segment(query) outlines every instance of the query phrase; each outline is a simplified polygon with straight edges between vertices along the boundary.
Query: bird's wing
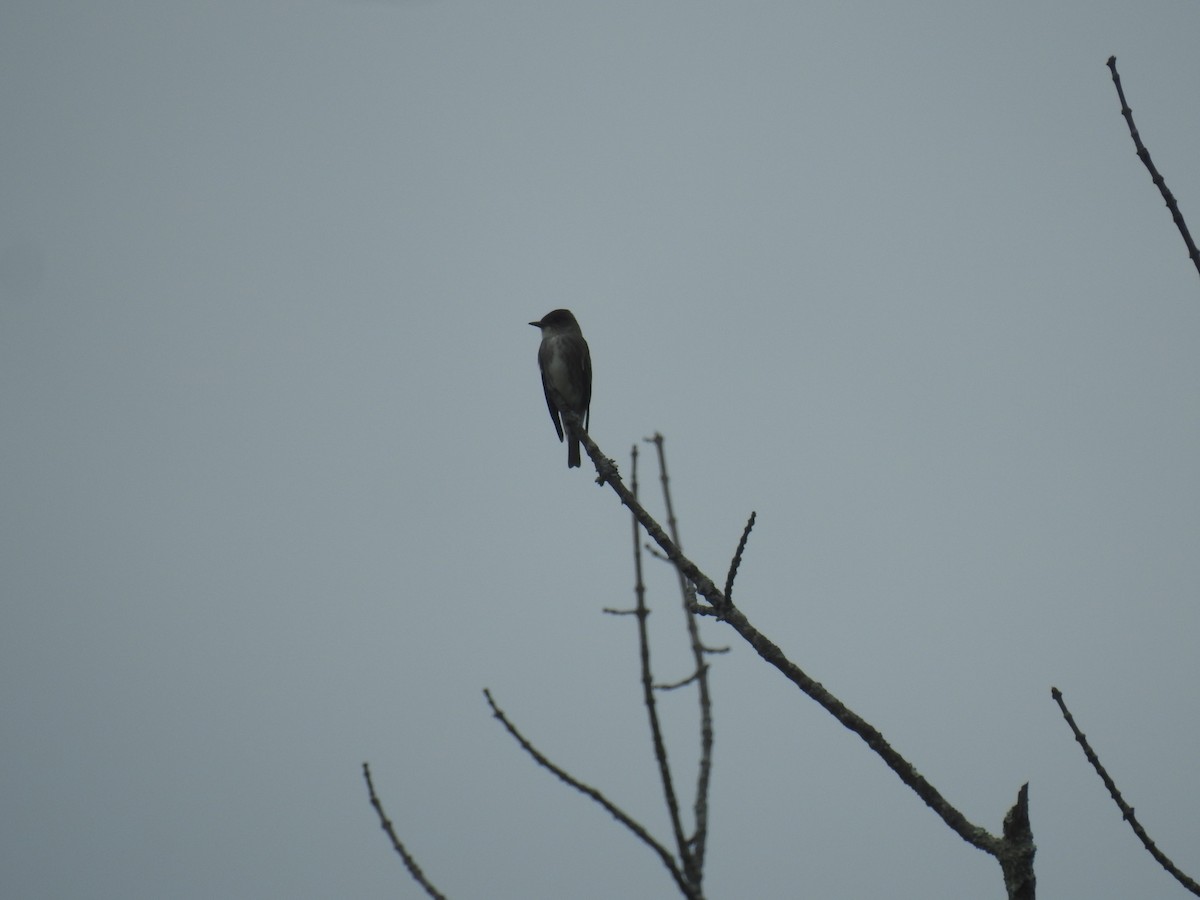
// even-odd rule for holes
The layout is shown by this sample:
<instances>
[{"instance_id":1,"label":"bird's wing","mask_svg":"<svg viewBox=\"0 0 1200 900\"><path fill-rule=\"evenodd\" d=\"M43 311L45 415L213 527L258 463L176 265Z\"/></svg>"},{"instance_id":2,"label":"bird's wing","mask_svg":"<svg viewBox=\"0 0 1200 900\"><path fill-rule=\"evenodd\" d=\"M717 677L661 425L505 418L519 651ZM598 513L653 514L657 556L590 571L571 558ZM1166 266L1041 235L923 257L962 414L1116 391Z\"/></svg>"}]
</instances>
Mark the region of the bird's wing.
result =
<instances>
[{"instance_id":1,"label":"bird's wing","mask_svg":"<svg viewBox=\"0 0 1200 900\"><path fill-rule=\"evenodd\" d=\"M539 364L545 397L550 416L557 432L560 442L564 439L562 427L558 410L553 398L550 386L548 382L546 373L548 361L544 349L539 348Z\"/></svg>"},{"instance_id":2,"label":"bird's wing","mask_svg":"<svg viewBox=\"0 0 1200 900\"><path fill-rule=\"evenodd\" d=\"M586 341L581 341L583 345L582 360L583 388L583 401L582 405L583 409L582 417L583 427L586 431L590 426L590 405L592 386L592 367L589 348Z\"/></svg>"}]
</instances>

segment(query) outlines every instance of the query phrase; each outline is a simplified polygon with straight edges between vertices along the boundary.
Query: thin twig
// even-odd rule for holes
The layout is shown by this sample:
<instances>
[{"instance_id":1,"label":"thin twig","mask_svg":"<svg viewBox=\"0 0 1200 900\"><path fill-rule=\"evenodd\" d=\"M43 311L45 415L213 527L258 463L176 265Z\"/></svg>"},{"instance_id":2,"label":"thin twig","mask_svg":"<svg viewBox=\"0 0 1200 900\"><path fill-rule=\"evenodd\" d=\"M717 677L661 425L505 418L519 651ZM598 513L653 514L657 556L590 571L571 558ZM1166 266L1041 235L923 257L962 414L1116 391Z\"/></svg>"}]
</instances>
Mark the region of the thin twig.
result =
<instances>
[{"instance_id":1,"label":"thin twig","mask_svg":"<svg viewBox=\"0 0 1200 900\"><path fill-rule=\"evenodd\" d=\"M668 562L672 561L656 547L649 544L646 544L644 548L652 557L661 561Z\"/></svg>"},{"instance_id":2,"label":"thin twig","mask_svg":"<svg viewBox=\"0 0 1200 900\"><path fill-rule=\"evenodd\" d=\"M1126 120L1137 154L1148 170L1155 185L1159 188L1173 219L1185 242L1189 256L1200 273L1200 252L1192 238L1174 197L1152 161L1148 150L1143 143L1134 122L1131 109L1126 100L1116 66L1116 57L1111 55L1107 62L1121 105L1121 113Z\"/></svg>"},{"instance_id":3,"label":"thin twig","mask_svg":"<svg viewBox=\"0 0 1200 900\"><path fill-rule=\"evenodd\" d=\"M691 873L690 852L685 838L665 742L662 734L653 684L647 619L649 612L645 602L645 591L641 555L640 528L637 518L631 515L635 577L635 588L641 680L644 704L646 708L654 752L665 802L678 850L683 871L690 883L697 884ZM638 448L634 444L631 455L631 483L634 494L638 491L637 470Z\"/></svg>"},{"instance_id":4,"label":"thin twig","mask_svg":"<svg viewBox=\"0 0 1200 900\"><path fill-rule=\"evenodd\" d=\"M702 900L702 895L687 882L671 854L638 823L604 796L600 791L574 778L543 755L521 734L498 707L488 689L484 689L484 694L494 716L525 751L541 766L548 770L563 782L589 797L609 812L612 816L652 849L658 855L685 897L691 900Z\"/></svg>"},{"instance_id":5,"label":"thin twig","mask_svg":"<svg viewBox=\"0 0 1200 900\"><path fill-rule=\"evenodd\" d=\"M708 832L708 798L710 787L714 738L707 665L704 659L704 647L700 638L697 617L693 611L694 591L683 573L677 567L683 607L694 661L700 714L700 754L694 803L695 832L690 844L691 852L683 856L685 867L690 860L694 864L689 872L697 884L702 879ZM682 547L672 504L664 446L665 440L659 432L648 440L655 444L660 468L660 477L670 532L676 547Z\"/></svg>"},{"instance_id":6,"label":"thin twig","mask_svg":"<svg viewBox=\"0 0 1200 900\"><path fill-rule=\"evenodd\" d=\"M1084 752L1087 759L1100 777L1123 816L1151 856L1184 887L1193 894L1200 896L1200 884L1177 868L1173 862L1159 849L1136 818L1133 809L1126 803L1112 778L1108 774L1067 708L1061 691L1052 686L1051 693L1064 718Z\"/></svg>"},{"instance_id":7,"label":"thin twig","mask_svg":"<svg viewBox=\"0 0 1200 900\"><path fill-rule=\"evenodd\" d=\"M732 593L733 583L741 563L744 551L751 531L755 523L756 513L752 511L745 527L728 571L724 594L727 603L732 603Z\"/></svg>"},{"instance_id":8,"label":"thin twig","mask_svg":"<svg viewBox=\"0 0 1200 900\"><path fill-rule=\"evenodd\" d=\"M654 686L656 690L665 692L679 689L693 683L700 676L700 671L696 671L683 679L676 682L668 683L659 683Z\"/></svg>"},{"instance_id":9,"label":"thin twig","mask_svg":"<svg viewBox=\"0 0 1200 900\"><path fill-rule=\"evenodd\" d=\"M397 836L392 823L387 816L374 788L368 763L364 762L362 767L363 773L369 792L369 799L379 818L381 827L388 836L395 850L399 854L412 877L426 892L429 896L438 900L445 900L444 896L428 881L415 859L411 856Z\"/></svg>"}]
</instances>

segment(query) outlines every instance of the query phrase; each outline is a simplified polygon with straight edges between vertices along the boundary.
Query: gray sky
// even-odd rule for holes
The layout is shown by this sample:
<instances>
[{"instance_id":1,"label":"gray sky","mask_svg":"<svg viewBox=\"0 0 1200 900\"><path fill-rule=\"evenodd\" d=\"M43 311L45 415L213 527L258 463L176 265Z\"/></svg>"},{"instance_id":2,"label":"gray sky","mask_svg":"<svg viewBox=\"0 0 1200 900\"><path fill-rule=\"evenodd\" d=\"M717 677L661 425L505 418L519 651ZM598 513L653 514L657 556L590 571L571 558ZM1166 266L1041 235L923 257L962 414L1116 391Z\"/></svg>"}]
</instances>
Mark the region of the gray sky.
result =
<instances>
[{"instance_id":1,"label":"gray sky","mask_svg":"<svg viewBox=\"0 0 1200 900\"><path fill-rule=\"evenodd\" d=\"M1195 230L1200 230L1200 3L1137 3L296 2L6 2L0 10L0 609L0 887L18 898L418 897L367 806L358 766L368 759L396 825L436 884L453 897L671 897L663 867L602 811L535 768L487 714L484 685L541 749L666 837L639 697L632 621L599 614L632 601L628 519L612 496L566 465L540 395L531 320L560 305L576 311L596 367L591 434L627 469L631 443L664 432L686 551L720 579L750 509L760 516L736 589L739 604L793 659L875 725L972 820L996 832L1021 783L1030 781L1039 885L1047 898L1181 896L1130 834L1049 699L1056 684L1160 846L1195 875L1199 869L1200 628L1200 279L1130 142L1104 61L1115 52L1139 128ZM715 623L705 623L707 640L734 646L714 667L717 748L707 886L711 897L1003 897L998 865L954 836L861 744ZM650 567L660 678L687 674L671 572ZM681 781L692 782L694 697L664 699Z\"/></svg>"}]
</instances>

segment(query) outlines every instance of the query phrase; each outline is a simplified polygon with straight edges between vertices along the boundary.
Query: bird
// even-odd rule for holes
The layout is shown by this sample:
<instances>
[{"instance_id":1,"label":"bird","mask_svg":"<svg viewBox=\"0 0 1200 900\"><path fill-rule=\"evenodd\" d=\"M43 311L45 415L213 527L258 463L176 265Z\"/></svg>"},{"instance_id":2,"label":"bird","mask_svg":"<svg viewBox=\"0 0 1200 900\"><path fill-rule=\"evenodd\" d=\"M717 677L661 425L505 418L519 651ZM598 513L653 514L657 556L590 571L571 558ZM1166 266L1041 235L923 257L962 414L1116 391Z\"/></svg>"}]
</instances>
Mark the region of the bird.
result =
<instances>
[{"instance_id":1,"label":"bird","mask_svg":"<svg viewBox=\"0 0 1200 900\"><path fill-rule=\"evenodd\" d=\"M577 414L584 429L588 428L592 382L592 368L589 348L574 315L568 309L557 309L548 313L540 320L528 323L541 329L541 341L538 351L538 362L547 406L560 441L564 440L564 413L571 412ZM568 460L568 468L580 466L579 438L567 424Z\"/></svg>"}]
</instances>

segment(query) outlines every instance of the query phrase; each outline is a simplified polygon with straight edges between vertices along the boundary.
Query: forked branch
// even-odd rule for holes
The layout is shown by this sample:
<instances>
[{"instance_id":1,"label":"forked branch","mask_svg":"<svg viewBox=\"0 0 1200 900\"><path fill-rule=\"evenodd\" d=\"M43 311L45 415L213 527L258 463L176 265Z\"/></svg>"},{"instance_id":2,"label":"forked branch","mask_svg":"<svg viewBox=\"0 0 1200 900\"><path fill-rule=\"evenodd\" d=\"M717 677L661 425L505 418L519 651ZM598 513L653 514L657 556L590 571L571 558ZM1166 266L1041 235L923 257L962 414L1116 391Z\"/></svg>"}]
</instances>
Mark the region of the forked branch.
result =
<instances>
[{"instance_id":1,"label":"forked branch","mask_svg":"<svg viewBox=\"0 0 1200 900\"><path fill-rule=\"evenodd\" d=\"M598 790L576 779L537 750L511 722L495 702L489 690L485 689L484 694L494 716L525 751L536 763L549 771L566 784L587 796L601 806L655 852L668 870L683 894L691 900L702 900L702 895L689 884L669 851L649 834L646 829L613 803Z\"/></svg>"},{"instance_id":2,"label":"forked branch","mask_svg":"<svg viewBox=\"0 0 1200 900\"><path fill-rule=\"evenodd\" d=\"M992 855L1001 864L1009 900L1033 900L1035 883L1033 861L1036 850L1028 824L1028 796L1027 785L1020 790L1017 801L1005 821L1014 825L1000 838L971 822L936 790L905 758L891 747L880 732L855 713L787 658L781 649L756 629L695 563L688 559L620 479L615 464L606 457L586 432L580 427L579 436L598 472L597 483L610 486L666 556L706 601L707 605L696 603L694 609L699 614L713 616L729 625L763 658L859 737L953 830L968 843Z\"/></svg>"}]
</instances>

